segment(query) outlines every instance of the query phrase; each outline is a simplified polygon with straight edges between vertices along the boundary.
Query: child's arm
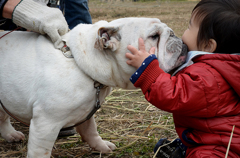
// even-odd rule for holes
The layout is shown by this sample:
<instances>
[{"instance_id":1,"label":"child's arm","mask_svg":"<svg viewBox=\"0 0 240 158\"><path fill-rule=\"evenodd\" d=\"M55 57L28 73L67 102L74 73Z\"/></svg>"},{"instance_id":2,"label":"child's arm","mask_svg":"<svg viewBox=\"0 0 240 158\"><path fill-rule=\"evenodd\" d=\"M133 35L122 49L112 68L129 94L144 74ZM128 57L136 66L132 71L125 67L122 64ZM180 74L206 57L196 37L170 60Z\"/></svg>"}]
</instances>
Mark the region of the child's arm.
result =
<instances>
[{"instance_id":1,"label":"child's arm","mask_svg":"<svg viewBox=\"0 0 240 158\"><path fill-rule=\"evenodd\" d=\"M144 42L142 38L139 38L139 51L134 47L130 45L127 47L128 49L131 53L126 53L126 57L130 60L127 60L127 64L132 66L138 69L141 65L144 60L150 55L155 53L155 47L152 47L148 53L145 49L145 47Z\"/></svg>"},{"instance_id":2,"label":"child's arm","mask_svg":"<svg viewBox=\"0 0 240 158\"><path fill-rule=\"evenodd\" d=\"M152 48L148 53L145 49L144 43L142 39L139 39L139 50L138 50L132 46L128 46L128 49L133 53L127 53L126 57L130 59L127 62L128 64L137 68L137 71L132 75L130 79L134 86L140 88L145 96L146 100L158 108L169 112L180 113L186 115L197 116L206 116L206 112L199 113L200 110L205 107L206 104L204 103L206 94L206 89L217 89L217 87L212 86L211 81L210 83L206 82L210 76L214 78L208 70L209 69L201 68L202 74L207 74L203 76L198 74L200 67L194 70L190 69L186 73L181 73L176 76L171 76L170 74L166 73L159 67L159 63L155 55L153 55L154 49ZM213 79L209 80L212 81Z\"/></svg>"}]
</instances>

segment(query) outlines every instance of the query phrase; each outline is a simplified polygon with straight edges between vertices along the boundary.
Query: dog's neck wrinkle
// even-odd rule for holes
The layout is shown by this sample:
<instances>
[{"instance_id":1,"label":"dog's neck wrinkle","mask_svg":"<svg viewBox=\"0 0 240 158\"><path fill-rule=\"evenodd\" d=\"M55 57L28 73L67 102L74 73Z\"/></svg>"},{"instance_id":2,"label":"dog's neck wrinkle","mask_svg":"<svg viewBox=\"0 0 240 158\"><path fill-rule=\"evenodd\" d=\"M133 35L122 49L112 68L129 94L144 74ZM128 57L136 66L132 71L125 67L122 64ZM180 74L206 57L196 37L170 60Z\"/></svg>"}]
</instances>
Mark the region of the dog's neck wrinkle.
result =
<instances>
[{"instance_id":1,"label":"dog's neck wrinkle","mask_svg":"<svg viewBox=\"0 0 240 158\"><path fill-rule=\"evenodd\" d=\"M94 47L94 43L97 36L97 32L99 27L93 27L93 25L85 25L83 28L81 24L81 26L77 26L63 37L70 49L74 57L74 59L81 70L88 76L94 80L99 82L107 86L114 87L118 87L125 88L128 84L123 82L123 80L121 80L121 74L119 73L118 66L117 62L113 55L108 55L111 53L109 52L103 52L95 48ZM91 60L92 65L89 63Z\"/></svg>"}]
</instances>

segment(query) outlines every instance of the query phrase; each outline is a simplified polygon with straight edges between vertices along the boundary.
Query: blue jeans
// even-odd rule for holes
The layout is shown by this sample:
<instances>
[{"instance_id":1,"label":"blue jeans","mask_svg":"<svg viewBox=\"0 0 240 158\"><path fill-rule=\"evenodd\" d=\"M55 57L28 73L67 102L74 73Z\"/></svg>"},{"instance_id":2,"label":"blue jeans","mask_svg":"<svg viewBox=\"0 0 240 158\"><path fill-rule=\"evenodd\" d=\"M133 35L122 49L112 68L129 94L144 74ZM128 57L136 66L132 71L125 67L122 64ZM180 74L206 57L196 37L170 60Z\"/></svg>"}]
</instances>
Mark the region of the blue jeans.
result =
<instances>
[{"instance_id":1,"label":"blue jeans","mask_svg":"<svg viewBox=\"0 0 240 158\"><path fill-rule=\"evenodd\" d=\"M89 11L88 4L88 0L60 0L60 9L65 12L65 17L70 29L74 28L77 25L81 23L90 24L92 23L92 19L90 14Z\"/></svg>"}]
</instances>

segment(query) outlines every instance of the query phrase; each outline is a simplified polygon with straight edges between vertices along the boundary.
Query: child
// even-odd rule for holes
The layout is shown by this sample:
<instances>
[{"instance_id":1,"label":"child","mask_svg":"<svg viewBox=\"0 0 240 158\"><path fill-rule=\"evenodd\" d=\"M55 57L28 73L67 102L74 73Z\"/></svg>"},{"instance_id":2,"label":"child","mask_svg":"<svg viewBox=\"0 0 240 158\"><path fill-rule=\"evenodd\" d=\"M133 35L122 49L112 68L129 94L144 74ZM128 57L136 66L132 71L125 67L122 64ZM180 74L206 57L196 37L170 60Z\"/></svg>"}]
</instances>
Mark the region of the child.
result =
<instances>
[{"instance_id":1,"label":"child","mask_svg":"<svg viewBox=\"0 0 240 158\"><path fill-rule=\"evenodd\" d=\"M136 87L140 87L146 98L152 104L160 109L173 113L175 128L178 135L183 144L187 146L185 158L221 158L225 157L233 126L235 127L228 156L230 158L240 158L240 56L235 54L240 52L240 0L201 0L193 9L188 29L184 33L182 37L183 42L188 46L189 52L188 57L191 64L181 70L172 76L161 69L155 55L149 55L154 53L154 48L150 49L149 54L145 49L143 40L139 38L139 51L129 44L128 48L132 53L125 53L128 59L127 64L131 65L143 71L137 79L133 79L132 82ZM145 59L151 61L148 66L140 66ZM173 156L170 154L164 157Z\"/></svg>"}]
</instances>

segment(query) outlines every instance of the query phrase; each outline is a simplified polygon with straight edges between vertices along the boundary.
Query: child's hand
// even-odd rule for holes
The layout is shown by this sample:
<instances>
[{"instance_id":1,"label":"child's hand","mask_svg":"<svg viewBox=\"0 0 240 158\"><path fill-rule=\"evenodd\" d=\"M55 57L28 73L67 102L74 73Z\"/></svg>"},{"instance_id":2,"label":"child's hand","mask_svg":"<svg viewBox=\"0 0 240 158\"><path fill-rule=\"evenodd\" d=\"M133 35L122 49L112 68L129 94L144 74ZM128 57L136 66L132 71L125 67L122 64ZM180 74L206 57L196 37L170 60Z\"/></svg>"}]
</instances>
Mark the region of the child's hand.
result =
<instances>
[{"instance_id":1,"label":"child's hand","mask_svg":"<svg viewBox=\"0 0 240 158\"><path fill-rule=\"evenodd\" d=\"M145 47L144 42L142 38L139 38L138 43L139 41L139 51L134 47L130 45L127 46L128 50L132 52L132 54L130 53L126 53L126 57L130 60L127 60L127 64L132 66L136 68L139 68L144 60L150 55L155 53L155 47L152 47L148 53L145 49Z\"/></svg>"}]
</instances>

